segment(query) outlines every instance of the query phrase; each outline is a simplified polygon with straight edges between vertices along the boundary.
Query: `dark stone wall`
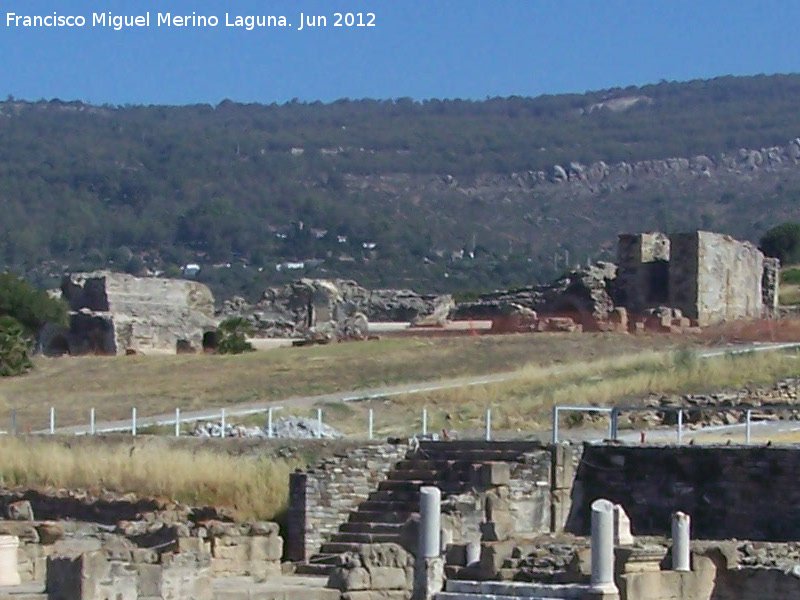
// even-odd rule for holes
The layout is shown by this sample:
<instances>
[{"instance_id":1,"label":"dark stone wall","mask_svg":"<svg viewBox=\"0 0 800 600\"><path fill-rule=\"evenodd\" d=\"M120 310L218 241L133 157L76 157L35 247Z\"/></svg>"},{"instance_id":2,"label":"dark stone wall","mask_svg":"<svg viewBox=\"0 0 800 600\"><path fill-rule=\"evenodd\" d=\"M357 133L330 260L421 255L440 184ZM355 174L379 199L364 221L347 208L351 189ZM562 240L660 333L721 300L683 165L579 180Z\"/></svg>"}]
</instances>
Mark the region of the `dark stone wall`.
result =
<instances>
[{"instance_id":1,"label":"dark stone wall","mask_svg":"<svg viewBox=\"0 0 800 600\"><path fill-rule=\"evenodd\" d=\"M789 447L678 447L602 446L586 445L576 475L571 497L572 503L566 527L567 531L583 535L589 535L591 501L601 497L622 505L630 517L634 535L665 535L669 533L671 512L680 510L692 516L692 537L699 539L724 539L731 538L770 541L790 541L800 539L800 450Z\"/></svg>"}]
</instances>

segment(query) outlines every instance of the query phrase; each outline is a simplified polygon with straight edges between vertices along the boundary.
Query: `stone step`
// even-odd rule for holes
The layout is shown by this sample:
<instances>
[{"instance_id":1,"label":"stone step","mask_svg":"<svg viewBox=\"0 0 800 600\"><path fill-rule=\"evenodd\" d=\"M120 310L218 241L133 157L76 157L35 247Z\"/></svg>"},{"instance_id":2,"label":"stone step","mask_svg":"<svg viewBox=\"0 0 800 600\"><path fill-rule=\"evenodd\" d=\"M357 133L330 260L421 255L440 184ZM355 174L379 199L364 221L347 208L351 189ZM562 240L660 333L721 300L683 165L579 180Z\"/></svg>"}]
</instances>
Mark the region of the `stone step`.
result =
<instances>
[{"instance_id":1,"label":"stone step","mask_svg":"<svg viewBox=\"0 0 800 600\"><path fill-rule=\"evenodd\" d=\"M320 549L320 554L339 554L352 551L356 552L360 549L361 545L360 543L346 542L324 542Z\"/></svg>"},{"instance_id":2,"label":"stone step","mask_svg":"<svg viewBox=\"0 0 800 600\"><path fill-rule=\"evenodd\" d=\"M306 575L325 576L330 575L335 567L335 564L330 564L311 562L305 562L301 563L298 563L295 568L295 573L299 575ZM335 557L336 555L330 555Z\"/></svg>"},{"instance_id":3,"label":"stone step","mask_svg":"<svg viewBox=\"0 0 800 600\"><path fill-rule=\"evenodd\" d=\"M581 584L551 584L505 581L501 582L495 581L470 581L448 580L446 584L446 592L459 594L476 595L484 598L494 596L516 598L558 598L566 600L579 600L589 591L589 586Z\"/></svg>"},{"instance_id":4,"label":"stone step","mask_svg":"<svg viewBox=\"0 0 800 600\"><path fill-rule=\"evenodd\" d=\"M45 590L45 582L37 581L32 582L25 582L16 586L0 586L0 600L47 600L48 596Z\"/></svg>"},{"instance_id":5,"label":"stone step","mask_svg":"<svg viewBox=\"0 0 800 600\"><path fill-rule=\"evenodd\" d=\"M398 543L403 537L401 533L370 533L348 532L336 532L331 537L331 543L358 543L362 544L381 543L393 542ZM326 543L323 547L324 549L327 545Z\"/></svg>"},{"instance_id":6,"label":"stone step","mask_svg":"<svg viewBox=\"0 0 800 600\"><path fill-rule=\"evenodd\" d=\"M399 461L395 464L394 470L401 471L412 471L416 470L437 471L448 470L468 472L472 470L476 464L468 460L447 460L449 459L436 460L421 458L416 458L412 459L407 459Z\"/></svg>"},{"instance_id":7,"label":"stone step","mask_svg":"<svg viewBox=\"0 0 800 600\"><path fill-rule=\"evenodd\" d=\"M360 506L359 509L350 513L348 523L367 523L404 524L413 513L409 511L372 511L362 510Z\"/></svg>"},{"instance_id":8,"label":"stone step","mask_svg":"<svg viewBox=\"0 0 800 600\"><path fill-rule=\"evenodd\" d=\"M474 594L454 592L441 592L434 595L435 600L520 600L522 597L525 600L562 600L557 597L535 596L514 596L490 594Z\"/></svg>"},{"instance_id":9,"label":"stone step","mask_svg":"<svg viewBox=\"0 0 800 600\"><path fill-rule=\"evenodd\" d=\"M376 522L348 522L340 525L339 532L342 533L401 533L406 524L402 523Z\"/></svg>"},{"instance_id":10,"label":"stone step","mask_svg":"<svg viewBox=\"0 0 800 600\"><path fill-rule=\"evenodd\" d=\"M418 494L421 487L429 485L435 485L444 493L457 493L469 487L466 482L456 481L426 480L412 479L398 480L388 479L379 483L378 488L379 491L385 491L414 492Z\"/></svg>"},{"instance_id":11,"label":"stone step","mask_svg":"<svg viewBox=\"0 0 800 600\"><path fill-rule=\"evenodd\" d=\"M447 449L442 449L435 452L426 453L422 456L429 460L449 460L474 463L495 462L522 462L524 452L513 450L466 450L462 451Z\"/></svg>"},{"instance_id":12,"label":"stone step","mask_svg":"<svg viewBox=\"0 0 800 600\"><path fill-rule=\"evenodd\" d=\"M526 441L522 440L504 441L493 441L489 442L482 440L451 440L442 442L426 441L421 441L416 455L423 454L431 454L444 451L515 451L519 453L530 452L547 448L547 444L537 441Z\"/></svg>"},{"instance_id":13,"label":"stone step","mask_svg":"<svg viewBox=\"0 0 800 600\"><path fill-rule=\"evenodd\" d=\"M451 480L454 478L469 481L470 477L470 471L459 472L455 470L451 470L445 467L440 469L412 469L392 470L388 476L388 480L416 480L430 482L436 482L440 480Z\"/></svg>"},{"instance_id":14,"label":"stone step","mask_svg":"<svg viewBox=\"0 0 800 600\"><path fill-rule=\"evenodd\" d=\"M416 500L412 501L403 499L393 499L392 493L380 492L373 492L370 496L374 495L378 498L371 498L361 503L358 507L358 512L380 512L413 513L419 511L418 493L416 496Z\"/></svg>"},{"instance_id":15,"label":"stone step","mask_svg":"<svg viewBox=\"0 0 800 600\"><path fill-rule=\"evenodd\" d=\"M419 497L420 493L418 489L403 490L399 489L380 489L369 494L367 502L369 501L401 503L408 507L414 507L418 511Z\"/></svg>"}]
</instances>

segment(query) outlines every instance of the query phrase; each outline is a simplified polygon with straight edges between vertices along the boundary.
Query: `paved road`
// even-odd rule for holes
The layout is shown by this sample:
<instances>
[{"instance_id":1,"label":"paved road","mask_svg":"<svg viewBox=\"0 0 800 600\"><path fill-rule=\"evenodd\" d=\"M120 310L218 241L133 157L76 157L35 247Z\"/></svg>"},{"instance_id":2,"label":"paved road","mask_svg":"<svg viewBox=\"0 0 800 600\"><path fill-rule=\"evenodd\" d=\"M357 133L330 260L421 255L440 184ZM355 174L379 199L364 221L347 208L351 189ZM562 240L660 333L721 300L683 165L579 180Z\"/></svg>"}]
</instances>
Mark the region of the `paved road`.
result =
<instances>
[{"instance_id":1,"label":"paved road","mask_svg":"<svg viewBox=\"0 0 800 600\"><path fill-rule=\"evenodd\" d=\"M294 409L303 408L308 409L319 403L363 401L371 399L482 385L510 381L525 376L518 372L509 372L489 375L455 378L431 382L421 382L319 395L287 398L279 401L255 403L233 407L181 412L180 421L185 422L219 420L224 409L226 417L240 417L267 412L270 407L277 408L290 407ZM795 343L750 343L697 351L698 358L705 358L754 352L796 348L800 347L800 342ZM131 431L132 419L124 420L95 422L94 429L96 433ZM137 428L156 426L174 425L176 414L172 413L137 418ZM91 424L55 428L56 433L82 435L91 433ZM553 372L560 375L569 371L569 365ZM48 433L47 429L33 433Z\"/></svg>"}]
</instances>

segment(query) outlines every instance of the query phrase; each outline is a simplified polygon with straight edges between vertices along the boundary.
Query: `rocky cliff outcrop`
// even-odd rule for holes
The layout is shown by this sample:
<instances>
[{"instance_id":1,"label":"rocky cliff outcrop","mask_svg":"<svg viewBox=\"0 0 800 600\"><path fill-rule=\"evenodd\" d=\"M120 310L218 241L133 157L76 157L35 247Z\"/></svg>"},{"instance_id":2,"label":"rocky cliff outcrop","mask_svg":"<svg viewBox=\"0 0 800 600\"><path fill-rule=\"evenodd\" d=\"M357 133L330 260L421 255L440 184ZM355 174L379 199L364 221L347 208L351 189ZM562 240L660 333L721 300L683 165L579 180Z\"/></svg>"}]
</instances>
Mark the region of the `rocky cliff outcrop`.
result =
<instances>
[{"instance_id":1,"label":"rocky cliff outcrop","mask_svg":"<svg viewBox=\"0 0 800 600\"><path fill-rule=\"evenodd\" d=\"M119 354L143 352L193 352L202 350L206 333L214 331L217 324L214 314L214 299L208 287L195 281L154 278L143 278L107 271L76 273L64 278L61 285L62 296L71 308L70 328L63 337L53 336L52 347L62 349L66 346L70 354Z\"/></svg>"}]
</instances>

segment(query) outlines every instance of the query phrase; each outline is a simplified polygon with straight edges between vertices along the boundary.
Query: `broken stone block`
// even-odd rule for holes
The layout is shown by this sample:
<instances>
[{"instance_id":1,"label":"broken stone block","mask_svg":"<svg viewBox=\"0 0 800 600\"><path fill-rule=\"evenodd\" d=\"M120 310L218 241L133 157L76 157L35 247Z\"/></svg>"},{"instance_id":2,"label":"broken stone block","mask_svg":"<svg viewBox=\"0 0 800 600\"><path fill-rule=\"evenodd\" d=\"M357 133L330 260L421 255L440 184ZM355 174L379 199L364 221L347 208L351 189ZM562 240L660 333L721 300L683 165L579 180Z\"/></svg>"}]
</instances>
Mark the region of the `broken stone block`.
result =
<instances>
[{"instance_id":1,"label":"broken stone block","mask_svg":"<svg viewBox=\"0 0 800 600\"><path fill-rule=\"evenodd\" d=\"M28 500L20 500L22 501L13 502L8 505L6 510L7 518L11 520L22 521L31 521L35 520L34 513L31 504Z\"/></svg>"},{"instance_id":2,"label":"broken stone block","mask_svg":"<svg viewBox=\"0 0 800 600\"><path fill-rule=\"evenodd\" d=\"M481 465L480 474L481 483L483 487L492 487L504 485L509 485L511 478L510 467L507 462L489 462Z\"/></svg>"},{"instance_id":3,"label":"broken stone block","mask_svg":"<svg viewBox=\"0 0 800 600\"><path fill-rule=\"evenodd\" d=\"M367 590L371 589L371 580L370 573L367 569L359 567L351 569L341 568L334 568L330 575L327 583L327 587L342 590L340 591L363 590Z\"/></svg>"},{"instance_id":4,"label":"broken stone block","mask_svg":"<svg viewBox=\"0 0 800 600\"><path fill-rule=\"evenodd\" d=\"M630 520L624 509L621 505L617 504L614 507L614 546L626 546L634 544L634 539L631 533L631 527Z\"/></svg>"}]
</instances>

